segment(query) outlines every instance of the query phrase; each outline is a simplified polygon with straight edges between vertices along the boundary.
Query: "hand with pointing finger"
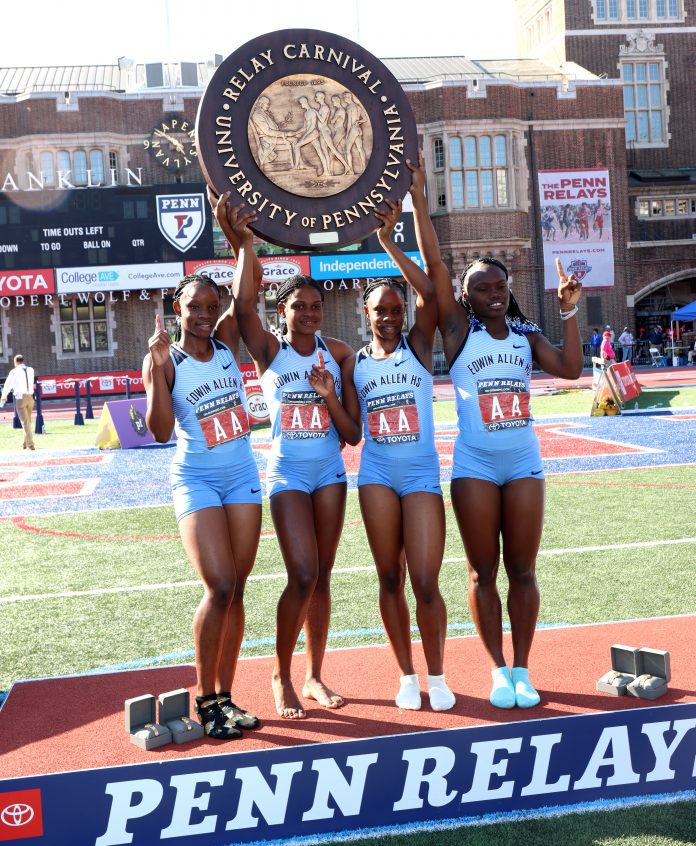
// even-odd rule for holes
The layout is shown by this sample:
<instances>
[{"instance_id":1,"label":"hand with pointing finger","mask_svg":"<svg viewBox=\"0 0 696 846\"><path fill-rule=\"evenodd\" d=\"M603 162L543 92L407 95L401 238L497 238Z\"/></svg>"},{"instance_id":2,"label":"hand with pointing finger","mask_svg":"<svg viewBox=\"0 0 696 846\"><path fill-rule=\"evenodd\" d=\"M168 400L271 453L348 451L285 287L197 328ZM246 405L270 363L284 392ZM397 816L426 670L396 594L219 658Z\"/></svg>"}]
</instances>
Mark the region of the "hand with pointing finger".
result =
<instances>
[{"instance_id":1,"label":"hand with pointing finger","mask_svg":"<svg viewBox=\"0 0 696 846\"><path fill-rule=\"evenodd\" d=\"M160 367L164 366L169 358L169 349L171 345L171 339L169 335L163 328L159 314L155 315L155 331L148 341L149 352L153 366Z\"/></svg>"},{"instance_id":2,"label":"hand with pointing finger","mask_svg":"<svg viewBox=\"0 0 696 846\"><path fill-rule=\"evenodd\" d=\"M583 286L571 272L570 276L566 276L561 259L556 257L556 267L559 277L558 295L560 303L560 308L563 313L572 310L579 300Z\"/></svg>"},{"instance_id":3,"label":"hand with pointing finger","mask_svg":"<svg viewBox=\"0 0 696 846\"><path fill-rule=\"evenodd\" d=\"M326 369L322 351L318 349L318 364L313 364L308 380L313 389L324 399L328 398L331 394L335 393L334 379L330 372Z\"/></svg>"}]
</instances>

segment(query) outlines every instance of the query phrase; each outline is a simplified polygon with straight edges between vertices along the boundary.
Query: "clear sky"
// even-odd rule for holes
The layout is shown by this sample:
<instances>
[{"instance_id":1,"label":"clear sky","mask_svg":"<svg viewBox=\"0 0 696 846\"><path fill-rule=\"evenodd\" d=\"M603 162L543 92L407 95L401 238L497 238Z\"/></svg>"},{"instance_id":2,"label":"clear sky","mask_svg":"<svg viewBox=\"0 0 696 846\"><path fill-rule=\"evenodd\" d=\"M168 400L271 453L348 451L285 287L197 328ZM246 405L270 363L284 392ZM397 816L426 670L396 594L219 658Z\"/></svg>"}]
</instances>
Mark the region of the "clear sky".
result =
<instances>
[{"instance_id":1,"label":"clear sky","mask_svg":"<svg viewBox=\"0 0 696 846\"><path fill-rule=\"evenodd\" d=\"M233 0L117 0L109 5L98 0L3 0L3 42L0 51L0 66L28 66L113 63L122 55L137 62L170 60L203 61L218 53L226 56L254 36L280 29L306 27L334 32L359 42L377 57L462 55L479 59L514 57L513 0L485 0L484 4L468 0L400 0L394 3L371 0L259 0L244 3Z\"/></svg>"}]
</instances>

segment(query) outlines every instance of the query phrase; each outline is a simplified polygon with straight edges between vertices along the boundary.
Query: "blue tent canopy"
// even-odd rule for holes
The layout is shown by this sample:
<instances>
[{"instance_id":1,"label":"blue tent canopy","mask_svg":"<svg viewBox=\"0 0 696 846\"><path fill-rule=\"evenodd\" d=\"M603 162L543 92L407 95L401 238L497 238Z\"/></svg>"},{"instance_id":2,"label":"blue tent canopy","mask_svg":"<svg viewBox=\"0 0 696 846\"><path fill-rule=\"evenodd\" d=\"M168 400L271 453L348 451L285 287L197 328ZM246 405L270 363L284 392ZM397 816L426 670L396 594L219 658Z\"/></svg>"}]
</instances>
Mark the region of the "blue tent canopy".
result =
<instances>
[{"instance_id":1,"label":"blue tent canopy","mask_svg":"<svg viewBox=\"0 0 696 846\"><path fill-rule=\"evenodd\" d=\"M671 316L672 320L687 321L691 321L696 320L696 300L688 305L684 306L673 312Z\"/></svg>"}]
</instances>

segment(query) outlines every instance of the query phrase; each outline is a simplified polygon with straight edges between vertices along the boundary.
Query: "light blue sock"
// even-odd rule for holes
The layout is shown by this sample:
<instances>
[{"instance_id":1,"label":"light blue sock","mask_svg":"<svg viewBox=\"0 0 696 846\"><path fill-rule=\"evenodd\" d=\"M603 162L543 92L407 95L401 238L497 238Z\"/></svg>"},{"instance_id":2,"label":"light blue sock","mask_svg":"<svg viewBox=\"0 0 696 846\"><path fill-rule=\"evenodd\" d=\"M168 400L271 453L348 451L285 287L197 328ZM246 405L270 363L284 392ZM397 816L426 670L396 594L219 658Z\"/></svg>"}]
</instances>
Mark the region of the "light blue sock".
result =
<instances>
[{"instance_id":1,"label":"light blue sock","mask_svg":"<svg viewBox=\"0 0 696 846\"><path fill-rule=\"evenodd\" d=\"M496 707L506 709L510 709L514 707L516 703L515 691L512 682L509 668L505 666L494 669L491 672L493 684L489 699L490 703Z\"/></svg>"},{"instance_id":2,"label":"light blue sock","mask_svg":"<svg viewBox=\"0 0 696 846\"><path fill-rule=\"evenodd\" d=\"M517 706L521 708L528 708L536 706L540 701L540 697L538 693L531 684L528 674L528 669L521 667L513 667L512 672L512 680Z\"/></svg>"}]
</instances>

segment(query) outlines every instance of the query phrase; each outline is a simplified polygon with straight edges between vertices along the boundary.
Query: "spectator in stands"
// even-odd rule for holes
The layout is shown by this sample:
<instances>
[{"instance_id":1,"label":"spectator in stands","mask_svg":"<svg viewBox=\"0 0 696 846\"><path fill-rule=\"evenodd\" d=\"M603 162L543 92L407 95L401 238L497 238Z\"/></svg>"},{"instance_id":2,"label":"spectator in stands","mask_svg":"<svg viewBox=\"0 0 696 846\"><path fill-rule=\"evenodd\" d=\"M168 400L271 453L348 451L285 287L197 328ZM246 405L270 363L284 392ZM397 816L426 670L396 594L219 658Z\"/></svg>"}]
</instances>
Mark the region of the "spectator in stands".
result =
<instances>
[{"instance_id":1,"label":"spectator in stands","mask_svg":"<svg viewBox=\"0 0 696 846\"><path fill-rule=\"evenodd\" d=\"M603 334L603 339L600 348L600 354L605 367L615 363L616 359L615 353L611 341L611 332L606 330Z\"/></svg>"},{"instance_id":2,"label":"spectator in stands","mask_svg":"<svg viewBox=\"0 0 696 846\"><path fill-rule=\"evenodd\" d=\"M656 346L662 352L661 346L664 340L662 329L659 325L655 325L652 329L648 334L647 339L650 342L651 346Z\"/></svg>"},{"instance_id":3,"label":"spectator in stands","mask_svg":"<svg viewBox=\"0 0 696 846\"><path fill-rule=\"evenodd\" d=\"M696 339L694 339L691 350L688 353L688 365L691 366L696 358Z\"/></svg>"},{"instance_id":4,"label":"spectator in stands","mask_svg":"<svg viewBox=\"0 0 696 846\"><path fill-rule=\"evenodd\" d=\"M595 327L590 338L591 355L594 357L598 357L602 340L602 335L597 327Z\"/></svg>"},{"instance_id":5,"label":"spectator in stands","mask_svg":"<svg viewBox=\"0 0 696 846\"><path fill-rule=\"evenodd\" d=\"M618 341L622 349L622 361L631 361L633 352L634 338L628 327L624 327L622 334L619 337Z\"/></svg>"}]
</instances>

